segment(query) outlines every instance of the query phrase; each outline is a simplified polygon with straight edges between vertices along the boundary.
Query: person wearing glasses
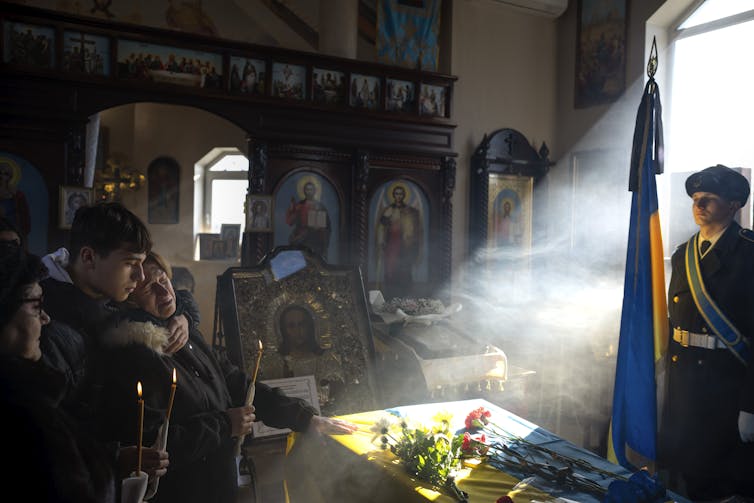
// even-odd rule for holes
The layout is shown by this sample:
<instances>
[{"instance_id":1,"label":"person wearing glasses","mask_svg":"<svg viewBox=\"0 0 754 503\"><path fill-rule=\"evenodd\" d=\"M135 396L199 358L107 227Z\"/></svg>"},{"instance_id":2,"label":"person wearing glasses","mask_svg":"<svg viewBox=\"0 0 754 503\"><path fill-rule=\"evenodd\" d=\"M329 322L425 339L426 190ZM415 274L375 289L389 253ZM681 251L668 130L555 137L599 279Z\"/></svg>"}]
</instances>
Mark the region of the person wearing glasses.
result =
<instances>
[{"instance_id":1,"label":"person wearing glasses","mask_svg":"<svg viewBox=\"0 0 754 503\"><path fill-rule=\"evenodd\" d=\"M3 478L19 490L24 501L79 503L115 503L117 494L114 474L106 450L58 405L65 392L66 376L42 362L40 344L43 328L50 323L50 318L43 308L42 288L39 283L46 271L38 257L28 254L19 246L13 243L0 243L0 411L4 426L3 454L9 462L4 463Z\"/></svg>"},{"instance_id":2,"label":"person wearing glasses","mask_svg":"<svg viewBox=\"0 0 754 503\"><path fill-rule=\"evenodd\" d=\"M670 324L670 340L667 354L668 386L660 441L660 463L679 480L677 490L693 500L716 500L733 495L754 498L754 338L754 232L739 225L734 219L748 199L751 191L748 180L734 169L717 164L690 175L685 182L686 191L692 201L691 210L699 231L672 254L672 272L668 292L668 309Z\"/></svg>"}]
</instances>

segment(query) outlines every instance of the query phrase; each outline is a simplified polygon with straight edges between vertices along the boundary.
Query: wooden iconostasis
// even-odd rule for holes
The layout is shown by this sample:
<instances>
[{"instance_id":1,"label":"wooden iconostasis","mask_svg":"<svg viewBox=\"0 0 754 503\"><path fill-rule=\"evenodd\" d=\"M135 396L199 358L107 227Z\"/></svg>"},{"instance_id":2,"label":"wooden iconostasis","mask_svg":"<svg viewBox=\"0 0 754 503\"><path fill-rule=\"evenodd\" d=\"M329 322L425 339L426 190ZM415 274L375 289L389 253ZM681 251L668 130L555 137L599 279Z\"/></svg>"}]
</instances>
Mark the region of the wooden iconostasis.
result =
<instances>
[{"instance_id":1,"label":"wooden iconostasis","mask_svg":"<svg viewBox=\"0 0 754 503\"><path fill-rule=\"evenodd\" d=\"M0 154L38 173L49 205L35 207L46 223L45 248L52 249L65 243L67 229L56 224L60 219L60 186L83 186L87 122L94 114L127 103L166 103L199 108L230 121L248 134L249 200L272 211L270 225L259 233L251 226L243 238L241 266L253 266L276 246L298 244L310 247L330 263L345 266L359 265L366 289L382 289L385 296L437 296L450 279L452 232L452 196L455 185L454 123L452 119L453 76L374 63L263 46L82 17L0 2L1 51L0 94L4 106L0 119ZM193 72L167 64L170 55L190 55L205 71ZM81 47L97 54L97 65L81 65ZM29 50L32 39L45 41L43 55Z\"/></svg>"}]
</instances>

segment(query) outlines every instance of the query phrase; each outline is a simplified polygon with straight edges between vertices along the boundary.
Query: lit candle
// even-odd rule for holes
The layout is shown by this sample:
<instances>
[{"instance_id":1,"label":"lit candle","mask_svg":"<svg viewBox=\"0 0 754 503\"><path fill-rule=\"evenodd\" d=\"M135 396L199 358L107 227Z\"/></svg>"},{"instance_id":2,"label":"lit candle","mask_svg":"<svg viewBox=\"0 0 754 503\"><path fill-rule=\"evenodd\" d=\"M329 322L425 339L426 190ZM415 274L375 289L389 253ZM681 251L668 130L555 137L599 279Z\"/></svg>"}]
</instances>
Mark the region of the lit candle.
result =
<instances>
[{"instance_id":1,"label":"lit candle","mask_svg":"<svg viewBox=\"0 0 754 503\"><path fill-rule=\"evenodd\" d=\"M174 399L176 389L177 381L176 369L174 367L172 375L172 379L171 390L168 405L166 417L166 424L170 420Z\"/></svg>"},{"instance_id":2,"label":"lit candle","mask_svg":"<svg viewBox=\"0 0 754 503\"><path fill-rule=\"evenodd\" d=\"M143 425L144 411L144 403L142 397L142 386L140 381L137 382L138 406L138 416L137 451L137 476L141 474L142 451Z\"/></svg>"}]
</instances>

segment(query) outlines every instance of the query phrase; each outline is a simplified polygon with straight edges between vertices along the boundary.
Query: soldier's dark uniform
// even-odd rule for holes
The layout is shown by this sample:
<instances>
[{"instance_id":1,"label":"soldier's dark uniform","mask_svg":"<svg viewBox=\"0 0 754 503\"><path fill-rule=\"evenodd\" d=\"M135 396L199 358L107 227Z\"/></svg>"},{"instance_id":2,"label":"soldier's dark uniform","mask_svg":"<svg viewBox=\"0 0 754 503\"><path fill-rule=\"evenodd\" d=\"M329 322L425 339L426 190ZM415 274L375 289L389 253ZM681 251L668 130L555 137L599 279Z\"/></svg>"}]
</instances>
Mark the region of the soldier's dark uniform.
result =
<instances>
[{"instance_id":1,"label":"soldier's dark uniform","mask_svg":"<svg viewBox=\"0 0 754 503\"><path fill-rule=\"evenodd\" d=\"M662 425L660 462L670 469L682 473L692 499L704 499L734 494L754 496L754 444L741 442L738 429L739 410L754 412L754 364L750 356L747 368L727 347L719 345L711 349L682 345L678 340L678 330L715 336L697 309L687 280L685 258L687 243L678 247L672 257L672 272L668 295L671 340L668 351L668 388ZM751 344L754 340L754 233L733 221L700 262L704 284L710 296L731 322ZM710 192L732 201L726 183L738 183L737 179L700 180L691 178L698 175L703 176L709 169L691 176L687 184L687 193Z\"/></svg>"}]
</instances>

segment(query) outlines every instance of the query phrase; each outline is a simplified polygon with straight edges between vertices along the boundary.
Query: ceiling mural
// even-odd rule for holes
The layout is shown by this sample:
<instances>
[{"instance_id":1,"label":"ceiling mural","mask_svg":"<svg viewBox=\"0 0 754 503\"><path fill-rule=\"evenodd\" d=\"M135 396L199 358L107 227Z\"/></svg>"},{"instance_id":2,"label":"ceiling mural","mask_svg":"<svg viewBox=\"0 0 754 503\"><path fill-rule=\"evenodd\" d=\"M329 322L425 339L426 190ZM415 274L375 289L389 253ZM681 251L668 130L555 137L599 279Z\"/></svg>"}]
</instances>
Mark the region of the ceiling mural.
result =
<instances>
[{"instance_id":1,"label":"ceiling mural","mask_svg":"<svg viewBox=\"0 0 754 503\"><path fill-rule=\"evenodd\" d=\"M109 21L129 23L163 29L168 29L201 35L267 45L281 45L278 41L262 28L264 24L253 19L249 14L250 7L245 3L241 5L233 0L216 0L209 2L198 0L127 0L10 0L15 3Z\"/></svg>"}]
</instances>

